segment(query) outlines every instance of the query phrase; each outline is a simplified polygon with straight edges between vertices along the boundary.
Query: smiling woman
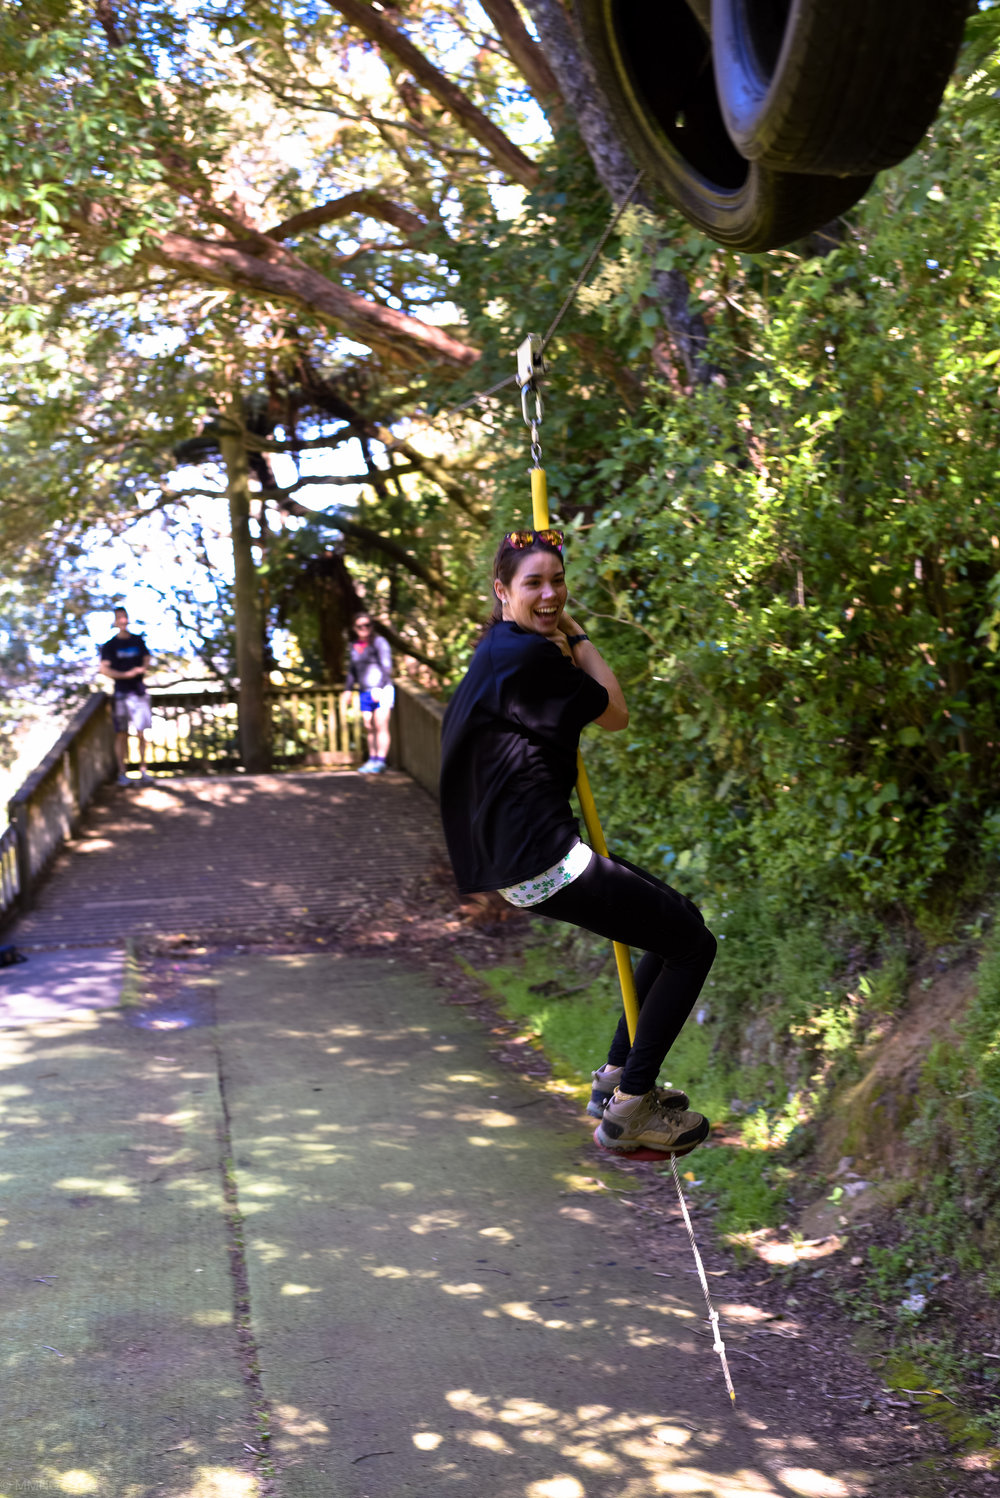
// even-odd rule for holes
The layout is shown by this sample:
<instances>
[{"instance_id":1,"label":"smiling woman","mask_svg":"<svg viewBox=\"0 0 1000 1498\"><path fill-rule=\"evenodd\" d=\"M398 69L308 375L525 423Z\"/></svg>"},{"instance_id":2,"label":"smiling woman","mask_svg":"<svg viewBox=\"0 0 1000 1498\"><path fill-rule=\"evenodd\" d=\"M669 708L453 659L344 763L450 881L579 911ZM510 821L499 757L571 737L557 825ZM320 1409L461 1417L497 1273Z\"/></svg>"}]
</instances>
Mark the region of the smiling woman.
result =
<instances>
[{"instance_id":1,"label":"smiling woman","mask_svg":"<svg viewBox=\"0 0 1000 1498\"><path fill-rule=\"evenodd\" d=\"M607 1148L627 1153L643 1148L685 1154L708 1136L708 1120L689 1109L685 1093L655 1087L660 1066L694 1005L714 957L716 944L694 904L650 875L618 858L604 857L582 842L569 800L576 780L579 737L588 722L613 732L624 729L630 719L621 686L589 636L566 611L568 592L559 530L508 532L493 559L495 608L485 635L445 714L442 742L441 805L445 836L461 892L497 891L507 901L645 951L634 976L639 1015L633 1043L623 1014L604 1065L594 1072L590 1113L602 1120L596 1137Z\"/></svg>"}]
</instances>

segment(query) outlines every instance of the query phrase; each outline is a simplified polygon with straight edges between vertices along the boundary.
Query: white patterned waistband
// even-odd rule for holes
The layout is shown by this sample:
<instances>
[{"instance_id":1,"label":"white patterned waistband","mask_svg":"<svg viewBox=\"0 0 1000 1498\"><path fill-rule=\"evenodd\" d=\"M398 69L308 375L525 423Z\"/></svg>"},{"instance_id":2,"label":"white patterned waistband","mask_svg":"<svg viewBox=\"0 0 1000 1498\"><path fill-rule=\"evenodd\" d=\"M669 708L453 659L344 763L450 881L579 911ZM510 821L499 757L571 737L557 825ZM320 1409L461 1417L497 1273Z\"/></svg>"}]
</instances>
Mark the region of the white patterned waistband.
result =
<instances>
[{"instance_id":1,"label":"white patterned waistband","mask_svg":"<svg viewBox=\"0 0 1000 1498\"><path fill-rule=\"evenodd\" d=\"M579 840L560 861L539 875L509 887L499 889L498 893L507 901L515 906L526 907L538 904L560 889L576 880L587 868L593 856L593 849Z\"/></svg>"}]
</instances>

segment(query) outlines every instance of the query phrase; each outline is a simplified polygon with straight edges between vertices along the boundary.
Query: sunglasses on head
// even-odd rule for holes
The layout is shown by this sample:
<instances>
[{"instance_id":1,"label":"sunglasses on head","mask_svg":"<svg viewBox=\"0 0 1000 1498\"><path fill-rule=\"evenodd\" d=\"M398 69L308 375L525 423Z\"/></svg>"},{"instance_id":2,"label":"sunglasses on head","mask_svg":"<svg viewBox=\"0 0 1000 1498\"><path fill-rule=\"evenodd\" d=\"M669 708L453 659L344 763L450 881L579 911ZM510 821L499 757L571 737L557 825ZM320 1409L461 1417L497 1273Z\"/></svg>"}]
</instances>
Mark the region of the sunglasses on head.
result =
<instances>
[{"instance_id":1,"label":"sunglasses on head","mask_svg":"<svg viewBox=\"0 0 1000 1498\"><path fill-rule=\"evenodd\" d=\"M564 534L561 530L553 529L543 529L541 530L521 530L508 533L504 536L504 544L515 550L527 549L537 542L562 552L564 541Z\"/></svg>"}]
</instances>

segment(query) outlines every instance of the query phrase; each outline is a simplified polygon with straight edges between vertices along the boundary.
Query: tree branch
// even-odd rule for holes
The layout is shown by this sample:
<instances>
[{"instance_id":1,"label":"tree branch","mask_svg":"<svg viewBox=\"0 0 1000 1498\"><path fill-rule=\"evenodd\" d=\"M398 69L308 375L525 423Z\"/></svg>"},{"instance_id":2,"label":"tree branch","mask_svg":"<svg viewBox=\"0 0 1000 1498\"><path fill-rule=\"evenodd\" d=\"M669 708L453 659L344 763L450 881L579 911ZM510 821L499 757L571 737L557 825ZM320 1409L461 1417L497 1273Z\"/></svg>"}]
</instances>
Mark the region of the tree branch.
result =
<instances>
[{"instance_id":1,"label":"tree branch","mask_svg":"<svg viewBox=\"0 0 1000 1498\"><path fill-rule=\"evenodd\" d=\"M601 182L616 206L624 201L636 177L636 168L614 124L612 115L588 56L560 0L523 0L536 26L544 52L558 81ZM657 271L654 277L659 303L676 351L690 385L706 382L712 373L706 356L707 334L702 317L691 308L689 283L680 271ZM649 200L638 193L635 200L650 208Z\"/></svg>"},{"instance_id":2,"label":"tree branch","mask_svg":"<svg viewBox=\"0 0 1000 1498\"><path fill-rule=\"evenodd\" d=\"M464 368L478 361L478 351L436 327L389 308L381 306L333 282L275 243L276 258L266 259L235 246L169 231L139 252L142 260L187 273L193 279L280 300L315 316L393 360L409 367L441 361Z\"/></svg>"},{"instance_id":3,"label":"tree branch","mask_svg":"<svg viewBox=\"0 0 1000 1498\"><path fill-rule=\"evenodd\" d=\"M356 434L363 434L379 442L389 451L398 453L405 457L443 491L447 498L466 513L482 529L488 528L491 519L489 511L476 504L464 485L454 478L444 463L419 451L379 422L371 420L358 410L303 357L299 362L299 372L303 388L318 407L349 422Z\"/></svg>"},{"instance_id":4,"label":"tree branch","mask_svg":"<svg viewBox=\"0 0 1000 1498\"><path fill-rule=\"evenodd\" d=\"M524 26L513 0L480 0L480 4L492 22L510 59L528 84L532 93L555 128L562 126L565 118L564 102L555 76L541 48Z\"/></svg>"},{"instance_id":5,"label":"tree branch","mask_svg":"<svg viewBox=\"0 0 1000 1498\"><path fill-rule=\"evenodd\" d=\"M467 514L482 529L488 529L492 519L490 511L477 505L465 487L454 478L443 463L416 450L408 443L395 437L392 432L377 423L369 423L368 428L371 435L390 451L399 453L407 458L444 492L447 497Z\"/></svg>"},{"instance_id":6,"label":"tree branch","mask_svg":"<svg viewBox=\"0 0 1000 1498\"><path fill-rule=\"evenodd\" d=\"M264 232L269 240L281 241L355 213L362 213L390 224L407 234L414 235L427 229L427 223L418 215L373 190L364 190L351 193L329 203L320 205L296 214Z\"/></svg>"},{"instance_id":7,"label":"tree branch","mask_svg":"<svg viewBox=\"0 0 1000 1498\"><path fill-rule=\"evenodd\" d=\"M535 186L539 176L538 168L484 113L401 32L392 25L381 11L362 0L329 0L330 4L370 39L389 51L443 107L449 110L488 151L496 164L515 180L528 187Z\"/></svg>"},{"instance_id":8,"label":"tree branch","mask_svg":"<svg viewBox=\"0 0 1000 1498\"><path fill-rule=\"evenodd\" d=\"M438 675L443 677L448 669L445 662L426 654L401 635L390 625L379 620L373 624L375 631L385 637L393 649L399 654L403 654L427 666Z\"/></svg>"},{"instance_id":9,"label":"tree branch","mask_svg":"<svg viewBox=\"0 0 1000 1498\"><path fill-rule=\"evenodd\" d=\"M338 509L319 512L312 511L293 499L279 498L275 502L282 513L326 524L345 535L389 557L426 584L433 591L451 599L458 597L457 592L437 570L424 564L398 543L370 528L345 516Z\"/></svg>"},{"instance_id":10,"label":"tree branch","mask_svg":"<svg viewBox=\"0 0 1000 1498\"><path fill-rule=\"evenodd\" d=\"M281 103L292 109L299 108L332 115L336 118L352 123L372 126L381 133L390 130L414 135L441 159L466 158L479 163L483 169L488 169L481 152L432 141L430 131L424 126L411 119L394 118L380 115L373 110L363 112L351 111L340 105L323 102L316 98L299 97L283 89L265 74L245 64L248 75L263 86ZM310 87L308 80L300 79L298 87L304 91Z\"/></svg>"},{"instance_id":11,"label":"tree branch","mask_svg":"<svg viewBox=\"0 0 1000 1498\"><path fill-rule=\"evenodd\" d=\"M373 481L370 471L359 474L304 477L287 486L262 486L258 491L254 491L255 497L280 503L282 499L308 487L339 486L369 486ZM199 497L213 498L224 497L225 490L196 487L176 488L160 484L159 489L166 502ZM393 473L403 477L422 470L413 464L393 470ZM318 512L308 511L305 513L314 514Z\"/></svg>"},{"instance_id":12,"label":"tree branch","mask_svg":"<svg viewBox=\"0 0 1000 1498\"><path fill-rule=\"evenodd\" d=\"M95 17L104 31L110 47L116 49L123 45L123 38L117 26L117 20L111 0L96 0L94 11Z\"/></svg>"}]
</instances>

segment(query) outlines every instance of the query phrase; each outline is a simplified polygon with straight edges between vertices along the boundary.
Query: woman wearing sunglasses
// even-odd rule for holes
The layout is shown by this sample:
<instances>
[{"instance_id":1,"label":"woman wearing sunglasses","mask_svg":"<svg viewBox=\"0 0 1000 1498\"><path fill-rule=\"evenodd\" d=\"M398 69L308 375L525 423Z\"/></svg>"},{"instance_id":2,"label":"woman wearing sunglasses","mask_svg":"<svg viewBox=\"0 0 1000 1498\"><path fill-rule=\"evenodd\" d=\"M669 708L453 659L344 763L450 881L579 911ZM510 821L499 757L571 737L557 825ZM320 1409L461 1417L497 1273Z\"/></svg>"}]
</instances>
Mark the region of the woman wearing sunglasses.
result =
<instances>
[{"instance_id":1,"label":"woman wearing sunglasses","mask_svg":"<svg viewBox=\"0 0 1000 1498\"><path fill-rule=\"evenodd\" d=\"M350 644L344 690L346 695L358 691L369 758L359 769L360 774L377 774L385 771L390 746L391 714L394 703L394 688L392 682L392 659L389 645L381 635L374 634L370 616L365 612L354 617L352 628L355 637Z\"/></svg>"},{"instance_id":2,"label":"woman wearing sunglasses","mask_svg":"<svg viewBox=\"0 0 1000 1498\"><path fill-rule=\"evenodd\" d=\"M695 906L685 897L619 857L601 857L582 842L570 804L580 732L590 722L611 732L626 728L629 715L620 685L588 635L566 611L567 589L559 530L509 532L494 557L494 610L485 634L445 714L442 747L441 801L444 830L457 882L463 894L495 890L510 902L643 951L634 974L640 1015L633 1045L622 1014L605 1063L594 1074L589 1113L602 1119L596 1137L608 1148L626 1153L644 1147L684 1154L708 1136L709 1121L689 1108L685 1093L656 1087L660 1066L691 1011L714 959L716 943Z\"/></svg>"}]
</instances>

